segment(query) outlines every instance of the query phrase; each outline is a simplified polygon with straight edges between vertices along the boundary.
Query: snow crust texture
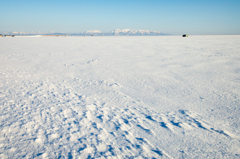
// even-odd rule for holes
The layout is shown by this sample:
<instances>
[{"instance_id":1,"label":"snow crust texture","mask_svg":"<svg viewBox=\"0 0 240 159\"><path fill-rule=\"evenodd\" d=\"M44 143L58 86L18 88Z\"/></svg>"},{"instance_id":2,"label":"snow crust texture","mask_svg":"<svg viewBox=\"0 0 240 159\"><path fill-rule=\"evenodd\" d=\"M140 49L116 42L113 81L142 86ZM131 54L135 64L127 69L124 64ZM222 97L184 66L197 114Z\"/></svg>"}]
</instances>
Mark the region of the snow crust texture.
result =
<instances>
[{"instance_id":1,"label":"snow crust texture","mask_svg":"<svg viewBox=\"0 0 240 159\"><path fill-rule=\"evenodd\" d=\"M174 37L73 37L53 38L49 37L29 38L0 38L0 63L0 158L123 158L240 158L240 125L239 121L240 105L239 99L240 91L240 55L240 36L197 36L188 38Z\"/></svg>"}]
</instances>

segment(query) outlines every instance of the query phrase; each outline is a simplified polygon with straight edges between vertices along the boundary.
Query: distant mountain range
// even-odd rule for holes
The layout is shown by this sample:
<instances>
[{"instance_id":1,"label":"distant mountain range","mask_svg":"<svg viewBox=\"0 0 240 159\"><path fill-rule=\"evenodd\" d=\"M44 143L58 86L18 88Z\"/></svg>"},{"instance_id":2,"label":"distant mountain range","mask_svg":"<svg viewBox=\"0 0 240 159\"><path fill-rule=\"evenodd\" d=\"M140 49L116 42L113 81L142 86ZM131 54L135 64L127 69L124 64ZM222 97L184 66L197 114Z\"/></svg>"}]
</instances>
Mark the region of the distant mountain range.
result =
<instances>
[{"instance_id":1,"label":"distant mountain range","mask_svg":"<svg viewBox=\"0 0 240 159\"><path fill-rule=\"evenodd\" d=\"M123 30L117 29L110 32L102 32L98 30L90 30L85 32L77 33L70 33L52 32L5 32L1 34L8 35L15 35L19 36L24 35L60 35L77 36L153 36L166 35L170 35L168 34L164 34L158 31L141 30L137 30L125 29Z\"/></svg>"},{"instance_id":2,"label":"distant mountain range","mask_svg":"<svg viewBox=\"0 0 240 159\"><path fill-rule=\"evenodd\" d=\"M153 36L162 35L166 35L168 34L164 34L158 31L141 30L137 30L125 29L123 30L118 29L114 30L110 32L102 32L98 30L92 30L80 33L76 33L70 34L68 35L82 35L87 36L91 35L98 36Z\"/></svg>"}]
</instances>

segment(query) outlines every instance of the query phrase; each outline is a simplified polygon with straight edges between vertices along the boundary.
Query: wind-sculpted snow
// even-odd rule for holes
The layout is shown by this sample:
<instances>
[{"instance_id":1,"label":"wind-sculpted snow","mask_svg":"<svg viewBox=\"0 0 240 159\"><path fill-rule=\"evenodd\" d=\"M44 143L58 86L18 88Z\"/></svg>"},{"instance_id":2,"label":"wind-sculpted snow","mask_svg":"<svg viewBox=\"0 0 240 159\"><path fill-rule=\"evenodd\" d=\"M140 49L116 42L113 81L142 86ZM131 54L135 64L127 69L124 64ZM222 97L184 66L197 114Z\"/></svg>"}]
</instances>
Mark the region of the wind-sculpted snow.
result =
<instances>
[{"instance_id":1,"label":"wind-sculpted snow","mask_svg":"<svg viewBox=\"0 0 240 159\"><path fill-rule=\"evenodd\" d=\"M232 87L239 87L239 83L237 69L234 65L234 60L240 60L239 56L233 53L228 56L228 62L233 62L228 69L233 71L229 74L223 70L228 76L223 75L220 83L232 88L228 90L224 87L214 87L207 81L203 81L207 86L201 85L201 81L191 78L191 70L206 69L204 65L199 66L199 61L185 63L183 59L188 58L194 59L193 55L185 55L184 51L173 55L178 56L178 60L163 61L168 55L162 55L162 62L146 65L146 60L150 60L155 57L146 57L152 55L140 51L127 57L123 48L118 53L110 46L105 48L94 44L90 45L87 41L71 38L66 39L36 38L40 41L33 41L30 49L26 46L29 39L19 38L15 41L3 41L5 44L16 43L15 48L1 51L0 101L1 106L0 117L0 152L1 158L139 158L240 158L240 140L238 127L239 123L238 115L234 114L239 112L239 90ZM206 53L195 55L202 60L206 60L214 66L221 62L222 58L218 56L211 63ZM209 72L195 72L200 80L213 75ZM179 72L175 72L175 67L182 69L186 66L188 73L188 77L184 77ZM226 110L226 117L222 116L223 112L212 103L218 103L222 101L219 108ZM81 42L81 47L72 48L71 46ZM110 43L104 45L114 44L113 39L106 39ZM127 42L138 39L124 38ZM162 75L161 81L156 80L158 75ZM233 79L226 84L224 80L229 78ZM140 69L137 62L146 67ZM137 51L134 46L129 50ZM66 44L67 40L75 44ZM139 45L134 41L131 45ZM219 76L219 72L215 72L215 76ZM114 47L122 48L121 44ZM222 42L228 37L222 37ZM161 71L156 71L153 65ZM50 43L47 48L46 40ZM240 41L239 36L235 39ZM191 52L197 51L192 48ZM220 120L221 117L227 121ZM128 44L123 43L124 47ZM207 90L210 86L211 91Z\"/></svg>"}]
</instances>

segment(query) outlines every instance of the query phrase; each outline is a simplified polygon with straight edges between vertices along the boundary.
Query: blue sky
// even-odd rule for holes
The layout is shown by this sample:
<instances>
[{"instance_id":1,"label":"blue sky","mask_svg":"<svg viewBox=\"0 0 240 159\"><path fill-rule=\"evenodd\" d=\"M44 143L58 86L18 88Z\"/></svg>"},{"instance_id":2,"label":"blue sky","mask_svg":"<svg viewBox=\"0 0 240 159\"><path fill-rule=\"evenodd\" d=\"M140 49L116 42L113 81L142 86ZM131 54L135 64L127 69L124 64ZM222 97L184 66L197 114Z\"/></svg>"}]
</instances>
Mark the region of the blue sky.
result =
<instances>
[{"instance_id":1,"label":"blue sky","mask_svg":"<svg viewBox=\"0 0 240 159\"><path fill-rule=\"evenodd\" d=\"M240 34L240 0L117 0L119 1L113 0L0 0L0 32L11 31L22 31L26 32L33 31L50 31L72 33L76 33L91 30L99 30L105 32L111 31L117 29L137 29L158 31L170 34L181 34L185 33L192 34Z\"/></svg>"}]
</instances>

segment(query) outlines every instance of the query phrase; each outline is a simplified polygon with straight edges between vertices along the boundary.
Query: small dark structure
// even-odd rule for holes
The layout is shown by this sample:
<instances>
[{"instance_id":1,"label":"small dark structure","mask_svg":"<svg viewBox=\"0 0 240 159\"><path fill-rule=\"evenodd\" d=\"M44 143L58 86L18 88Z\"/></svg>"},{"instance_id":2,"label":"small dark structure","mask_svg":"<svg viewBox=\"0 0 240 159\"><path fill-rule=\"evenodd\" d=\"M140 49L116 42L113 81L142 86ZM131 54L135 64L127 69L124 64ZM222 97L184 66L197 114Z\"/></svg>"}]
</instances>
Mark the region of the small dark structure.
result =
<instances>
[{"instance_id":1,"label":"small dark structure","mask_svg":"<svg viewBox=\"0 0 240 159\"><path fill-rule=\"evenodd\" d=\"M190 35L186 34L183 34L182 37L188 37Z\"/></svg>"},{"instance_id":2,"label":"small dark structure","mask_svg":"<svg viewBox=\"0 0 240 159\"><path fill-rule=\"evenodd\" d=\"M16 35L4 35L4 37L14 37Z\"/></svg>"}]
</instances>

